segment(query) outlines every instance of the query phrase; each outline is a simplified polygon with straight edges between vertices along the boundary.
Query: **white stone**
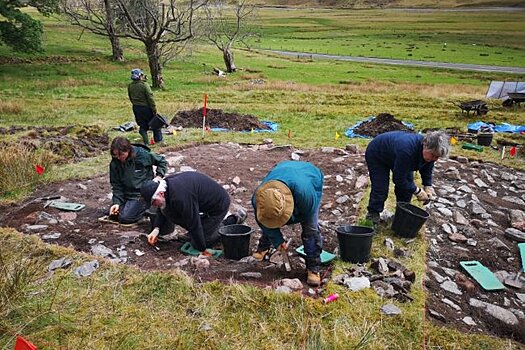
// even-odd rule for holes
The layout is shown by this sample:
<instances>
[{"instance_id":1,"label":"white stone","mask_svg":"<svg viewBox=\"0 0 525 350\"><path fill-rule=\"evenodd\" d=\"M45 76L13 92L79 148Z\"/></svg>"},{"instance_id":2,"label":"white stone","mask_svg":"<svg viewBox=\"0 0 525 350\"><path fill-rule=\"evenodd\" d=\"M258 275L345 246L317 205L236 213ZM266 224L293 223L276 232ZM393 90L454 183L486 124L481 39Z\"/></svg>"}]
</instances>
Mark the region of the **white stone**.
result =
<instances>
[{"instance_id":1,"label":"white stone","mask_svg":"<svg viewBox=\"0 0 525 350\"><path fill-rule=\"evenodd\" d=\"M447 298L443 298L441 301L447 305L451 307L457 311L461 311L461 307L449 299Z\"/></svg>"},{"instance_id":2,"label":"white stone","mask_svg":"<svg viewBox=\"0 0 525 350\"><path fill-rule=\"evenodd\" d=\"M468 317L464 317L462 320L464 323L470 326L476 326L476 323L475 322L471 317L467 316Z\"/></svg>"},{"instance_id":3,"label":"white stone","mask_svg":"<svg viewBox=\"0 0 525 350\"><path fill-rule=\"evenodd\" d=\"M457 295L462 295L462 293L459 289L456 283L452 281L448 280L440 284L441 288L447 291Z\"/></svg>"},{"instance_id":4,"label":"white stone","mask_svg":"<svg viewBox=\"0 0 525 350\"><path fill-rule=\"evenodd\" d=\"M469 301L469 305L479 308L483 309L486 313L508 325L514 326L519 324L519 321L515 315L511 312L499 306L488 303L478 300L472 297Z\"/></svg>"}]
</instances>

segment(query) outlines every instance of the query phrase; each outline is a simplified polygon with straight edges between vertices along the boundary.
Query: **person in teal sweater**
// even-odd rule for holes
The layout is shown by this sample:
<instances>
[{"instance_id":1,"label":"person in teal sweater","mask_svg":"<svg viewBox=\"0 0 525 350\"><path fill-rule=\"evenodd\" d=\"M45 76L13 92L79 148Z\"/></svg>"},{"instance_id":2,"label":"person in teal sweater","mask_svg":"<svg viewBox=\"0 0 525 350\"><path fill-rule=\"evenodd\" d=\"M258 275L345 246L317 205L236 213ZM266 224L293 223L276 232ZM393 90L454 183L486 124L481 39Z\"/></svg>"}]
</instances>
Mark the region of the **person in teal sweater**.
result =
<instances>
[{"instance_id":1,"label":"person in teal sweater","mask_svg":"<svg viewBox=\"0 0 525 350\"><path fill-rule=\"evenodd\" d=\"M156 105L151 88L146 82L146 76L141 69L136 68L131 71L131 78L132 82L128 85L128 97L132 104L132 107L136 122L139 126L139 133L141 136L145 145L149 145L148 132L149 128L149 123L157 113ZM161 142L163 138L160 127L159 129L153 129L153 137L155 142Z\"/></svg>"},{"instance_id":2,"label":"person in teal sweater","mask_svg":"<svg viewBox=\"0 0 525 350\"><path fill-rule=\"evenodd\" d=\"M300 223L302 227L302 239L306 256L307 283L312 286L319 286L321 281L319 272L321 263L320 256L323 244L323 238L319 229L318 220L323 188L323 172L311 163L299 161L283 161L275 166L266 176L252 197L252 203L255 213L256 221L262 230L262 234L257 252L252 255L258 260L262 260L272 244L279 251L286 253L288 248L280 229L285 225Z\"/></svg>"},{"instance_id":3,"label":"person in teal sweater","mask_svg":"<svg viewBox=\"0 0 525 350\"><path fill-rule=\"evenodd\" d=\"M166 175L168 167L168 163L163 156L150 151L146 146L136 146L131 144L129 140L123 137L116 137L112 142L110 148L112 159L109 166L110 174L110 182L112 189L112 205L109 212L110 217L117 218L119 222L126 224L137 222L143 217L147 208L144 202L140 200L140 189L143 183L155 178L158 181ZM155 175L152 166L156 166Z\"/></svg>"}]
</instances>

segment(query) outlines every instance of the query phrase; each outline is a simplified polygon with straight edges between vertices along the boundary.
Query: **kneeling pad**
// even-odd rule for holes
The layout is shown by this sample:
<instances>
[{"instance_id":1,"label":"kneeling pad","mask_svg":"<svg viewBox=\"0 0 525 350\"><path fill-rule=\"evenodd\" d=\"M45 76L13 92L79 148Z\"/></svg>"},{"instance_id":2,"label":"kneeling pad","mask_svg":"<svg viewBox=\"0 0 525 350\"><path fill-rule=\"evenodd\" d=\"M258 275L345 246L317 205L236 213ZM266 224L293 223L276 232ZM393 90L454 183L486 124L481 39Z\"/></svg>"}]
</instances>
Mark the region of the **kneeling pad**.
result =
<instances>
[{"instance_id":1,"label":"kneeling pad","mask_svg":"<svg viewBox=\"0 0 525 350\"><path fill-rule=\"evenodd\" d=\"M323 264L328 263L335 259L336 257L336 255L331 253L324 250L323 249L320 256L321 260L322 265ZM306 257L306 254L304 252L304 246L301 245L300 247L296 248L296 252L303 257Z\"/></svg>"},{"instance_id":2,"label":"kneeling pad","mask_svg":"<svg viewBox=\"0 0 525 350\"><path fill-rule=\"evenodd\" d=\"M198 256L202 253L193 247L190 242L186 242L181 246L180 250L185 254L193 256ZM214 258L218 258L223 254L223 250L217 250L208 248L207 250L211 253Z\"/></svg>"}]
</instances>

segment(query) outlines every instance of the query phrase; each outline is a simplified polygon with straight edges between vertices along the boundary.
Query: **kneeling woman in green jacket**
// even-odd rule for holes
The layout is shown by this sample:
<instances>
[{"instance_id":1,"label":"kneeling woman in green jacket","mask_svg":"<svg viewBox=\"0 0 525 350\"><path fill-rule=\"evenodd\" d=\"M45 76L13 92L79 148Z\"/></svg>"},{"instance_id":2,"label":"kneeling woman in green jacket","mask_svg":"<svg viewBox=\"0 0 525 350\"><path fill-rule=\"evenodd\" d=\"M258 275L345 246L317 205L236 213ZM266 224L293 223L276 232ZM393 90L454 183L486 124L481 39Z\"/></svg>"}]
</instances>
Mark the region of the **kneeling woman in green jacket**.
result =
<instances>
[{"instance_id":1,"label":"kneeling woman in green jacket","mask_svg":"<svg viewBox=\"0 0 525 350\"><path fill-rule=\"evenodd\" d=\"M110 164L110 181L112 188L112 205L109 212L110 216L117 216L120 223L128 224L136 222L143 217L146 209L145 203L140 200L140 189L143 183L155 178L159 180L163 178L167 172L168 164L163 156L150 151L146 146L136 146L131 144L129 140L123 137L116 137L111 144L110 151L112 156L112 160ZM157 166L154 177L153 165Z\"/></svg>"}]
</instances>

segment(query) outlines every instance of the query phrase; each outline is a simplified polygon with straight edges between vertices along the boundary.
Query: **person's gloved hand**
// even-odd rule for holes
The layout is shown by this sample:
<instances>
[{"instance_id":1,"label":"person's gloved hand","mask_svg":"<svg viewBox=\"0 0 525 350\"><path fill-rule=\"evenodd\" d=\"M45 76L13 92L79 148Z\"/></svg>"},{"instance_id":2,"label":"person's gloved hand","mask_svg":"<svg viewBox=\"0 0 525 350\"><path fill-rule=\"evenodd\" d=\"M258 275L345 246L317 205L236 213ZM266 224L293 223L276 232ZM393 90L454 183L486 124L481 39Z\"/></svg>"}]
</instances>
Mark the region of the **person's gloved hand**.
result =
<instances>
[{"instance_id":1,"label":"person's gloved hand","mask_svg":"<svg viewBox=\"0 0 525 350\"><path fill-rule=\"evenodd\" d=\"M148 237L148 243L151 245L155 245L158 240L159 230L159 228L157 227L153 229L147 237Z\"/></svg>"},{"instance_id":2,"label":"person's gloved hand","mask_svg":"<svg viewBox=\"0 0 525 350\"><path fill-rule=\"evenodd\" d=\"M414 193L417 199L425 204L426 204L429 202L429 198L426 192L420 188L418 187Z\"/></svg>"},{"instance_id":3,"label":"person's gloved hand","mask_svg":"<svg viewBox=\"0 0 525 350\"><path fill-rule=\"evenodd\" d=\"M437 195L432 186L424 186L424 191L427 195L429 199L430 200L431 200L435 199Z\"/></svg>"},{"instance_id":4,"label":"person's gloved hand","mask_svg":"<svg viewBox=\"0 0 525 350\"><path fill-rule=\"evenodd\" d=\"M162 178L161 176L156 176L152 181L159 183Z\"/></svg>"},{"instance_id":5,"label":"person's gloved hand","mask_svg":"<svg viewBox=\"0 0 525 350\"><path fill-rule=\"evenodd\" d=\"M118 215L119 213L119 204L115 204L111 206L109 212L110 215Z\"/></svg>"}]
</instances>

